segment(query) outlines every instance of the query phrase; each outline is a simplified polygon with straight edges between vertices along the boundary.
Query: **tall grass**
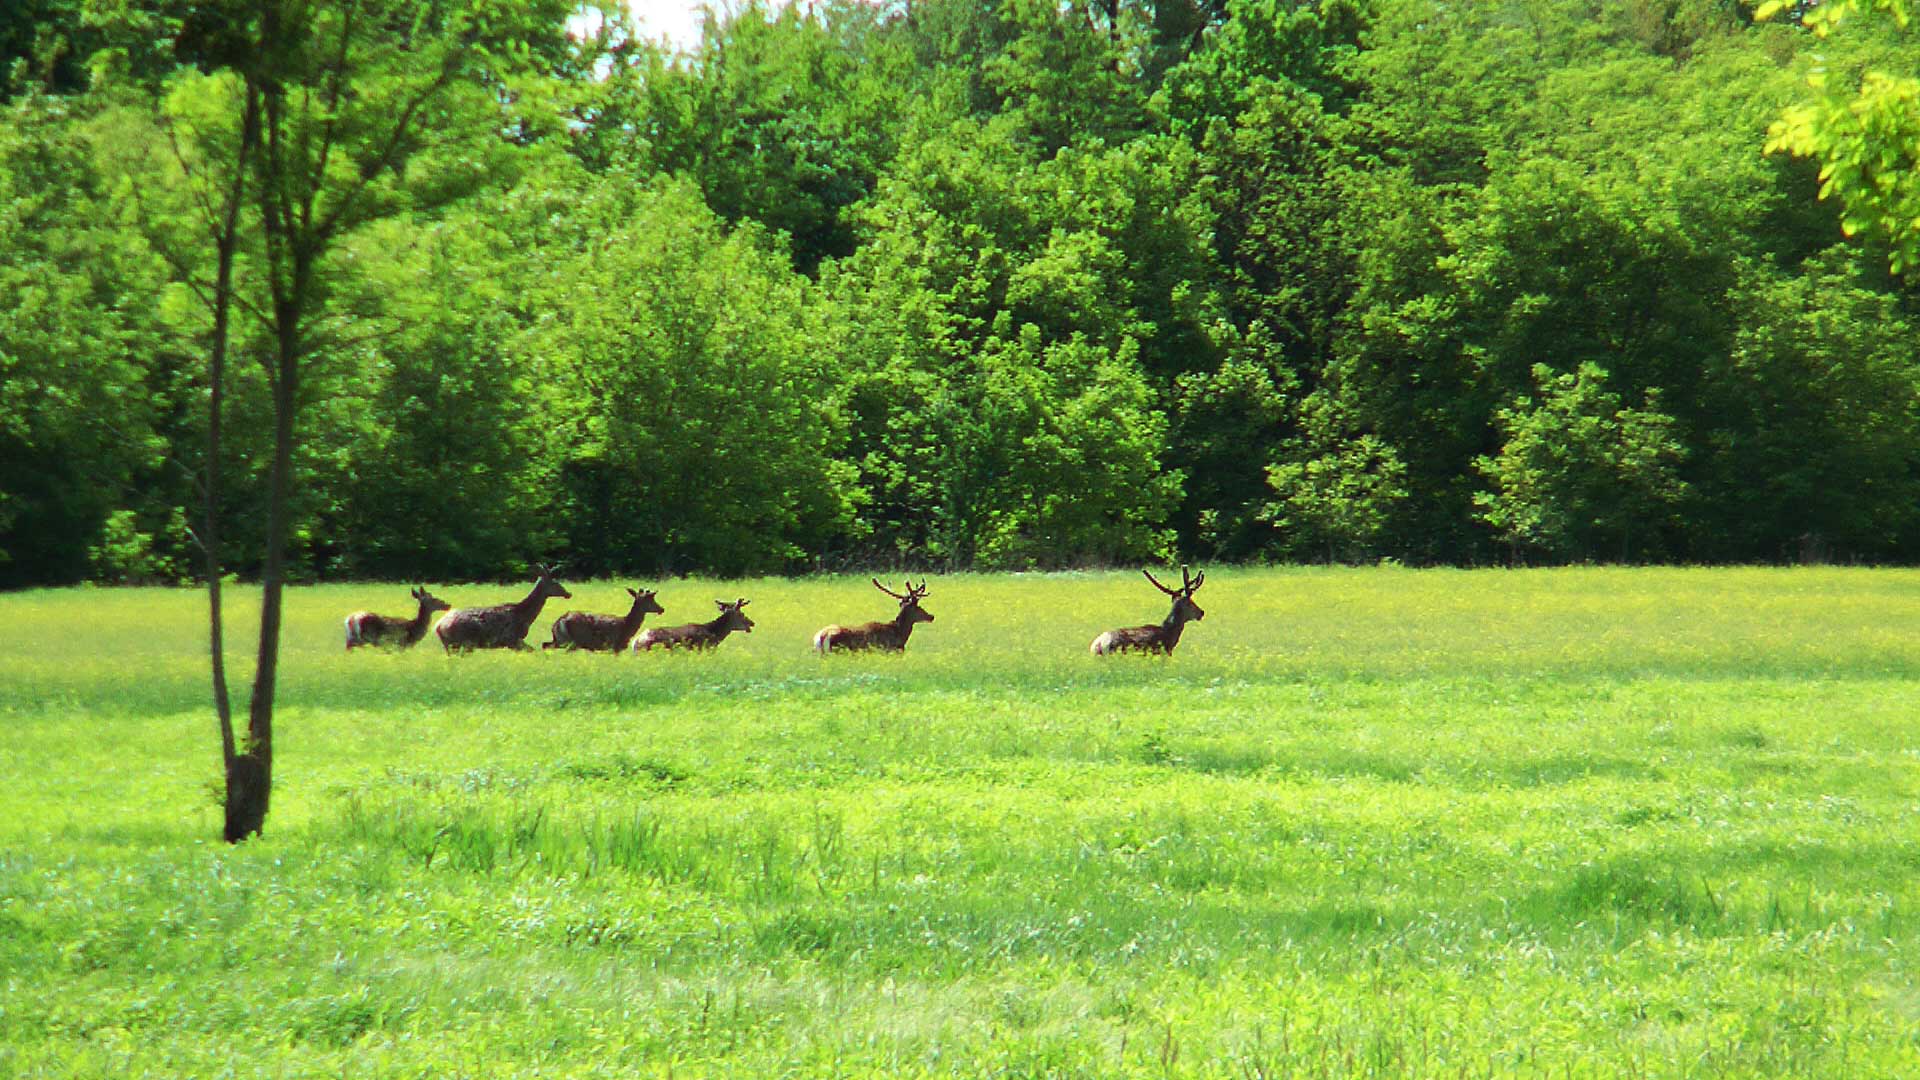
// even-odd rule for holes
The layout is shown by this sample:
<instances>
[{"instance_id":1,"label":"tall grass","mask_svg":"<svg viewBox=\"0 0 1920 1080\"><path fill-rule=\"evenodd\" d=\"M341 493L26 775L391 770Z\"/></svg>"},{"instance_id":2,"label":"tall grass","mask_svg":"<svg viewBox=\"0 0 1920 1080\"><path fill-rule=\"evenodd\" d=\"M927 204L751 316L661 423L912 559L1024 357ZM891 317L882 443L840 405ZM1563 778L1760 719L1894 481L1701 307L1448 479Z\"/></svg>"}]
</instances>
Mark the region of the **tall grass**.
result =
<instances>
[{"instance_id":1,"label":"tall grass","mask_svg":"<svg viewBox=\"0 0 1920 1080\"><path fill-rule=\"evenodd\" d=\"M811 656L806 643L820 624L886 617L894 606L862 579L660 583L664 625L710 617L713 597L751 596L757 628L710 655L473 654L343 651L340 620L351 609L405 609L402 586L329 586L290 593L273 812L263 839L232 849L217 842L217 747L205 684L203 604L194 592L81 590L0 595L0 1075L201 1075L1574 1076L1920 1076L1916 705L1920 574L1872 570L1220 570L1198 597L1208 612L1171 658L1087 656L1095 632L1159 619L1166 604L1136 573L938 577L906 656ZM623 611L626 582L590 582L549 608L531 641L563 610ZM457 605L513 599L516 588L433 587ZM234 666L245 676L251 595L234 601Z\"/></svg>"}]
</instances>

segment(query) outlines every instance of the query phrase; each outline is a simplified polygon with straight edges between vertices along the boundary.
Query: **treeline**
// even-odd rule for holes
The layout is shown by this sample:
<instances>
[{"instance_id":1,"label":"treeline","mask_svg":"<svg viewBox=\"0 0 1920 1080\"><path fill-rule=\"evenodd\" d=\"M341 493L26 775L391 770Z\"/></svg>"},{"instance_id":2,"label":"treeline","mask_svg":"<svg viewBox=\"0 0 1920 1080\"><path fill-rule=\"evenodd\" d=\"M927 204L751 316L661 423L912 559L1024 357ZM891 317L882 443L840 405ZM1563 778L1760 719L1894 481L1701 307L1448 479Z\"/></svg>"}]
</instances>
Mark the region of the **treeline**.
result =
<instances>
[{"instance_id":1,"label":"treeline","mask_svg":"<svg viewBox=\"0 0 1920 1080\"><path fill-rule=\"evenodd\" d=\"M1409 562L1912 560L1920 555L1920 305L1872 240L1847 240L1811 163L1761 153L1768 123L1802 92L1817 42L1798 27L1757 23L1733 0L1092 0L916 0L891 7L835 1L740 11L686 55L634 38L617 13L553 14L518 80L496 94L498 138L408 160L410 191L435 190L338 240L313 287L323 312L302 390L292 555L298 576L444 580L500 576L542 559L572 573L741 573L845 566L1044 567L1155 559L1397 559ZM218 41L220 3L30 0L0 18L0 585L189 578L206 439L209 316L187 242L194 163L176 135L193 114L181 40ZM231 566L258 564L269 437L267 313L239 311L228 373L222 528ZM1832 69L1903 65L1912 40L1866 32L1817 43Z\"/></svg>"}]
</instances>

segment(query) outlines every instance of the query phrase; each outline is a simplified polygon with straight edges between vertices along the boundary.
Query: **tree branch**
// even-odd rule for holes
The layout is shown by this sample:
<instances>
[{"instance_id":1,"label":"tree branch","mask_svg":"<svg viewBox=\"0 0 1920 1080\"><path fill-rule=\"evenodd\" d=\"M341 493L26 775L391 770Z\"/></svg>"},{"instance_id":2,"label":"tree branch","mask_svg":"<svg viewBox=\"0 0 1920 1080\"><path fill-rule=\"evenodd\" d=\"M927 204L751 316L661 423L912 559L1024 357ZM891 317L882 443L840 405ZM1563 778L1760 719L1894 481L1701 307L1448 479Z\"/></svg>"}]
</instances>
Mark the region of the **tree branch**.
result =
<instances>
[{"instance_id":1,"label":"tree branch","mask_svg":"<svg viewBox=\"0 0 1920 1080\"><path fill-rule=\"evenodd\" d=\"M370 164L363 164L356 182L325 217L313 235L322 240L331 236L352 209L364 191L380 173L394 167L394 157L405 138L416 114L429 101L451 83L458 66L457 61L467 47L463 43L445 58L435 79L407 104L396 121L385 144Z\"/></svg>"}]
</instances>

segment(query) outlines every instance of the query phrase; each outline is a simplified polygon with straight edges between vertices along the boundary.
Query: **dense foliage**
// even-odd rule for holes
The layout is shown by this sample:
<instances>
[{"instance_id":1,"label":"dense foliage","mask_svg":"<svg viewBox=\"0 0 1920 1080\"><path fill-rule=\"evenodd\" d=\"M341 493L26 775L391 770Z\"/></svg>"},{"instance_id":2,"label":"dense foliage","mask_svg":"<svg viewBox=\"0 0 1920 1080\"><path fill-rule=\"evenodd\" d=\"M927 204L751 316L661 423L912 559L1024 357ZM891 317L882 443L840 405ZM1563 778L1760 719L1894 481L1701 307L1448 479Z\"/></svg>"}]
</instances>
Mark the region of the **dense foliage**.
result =
<instances>
[{"instance_id":1,"label":"dense foliage","mask_svg":"<svg viewBox=\"0 0 1920 1080\"><path fill-rule=\"evenodd\" d=\"M1897 18L1806 26L1722 0L1516 0L1456 6L1428 0L917 1L893 8L843 0L801 9L746 6L684 54L634 37L619 12L542 10L546 31L445 107L363 223L348 222L319 260L294 465L294 574L449 579L512 574L534 559L564 560L575 572L757 571L860 564L1059 566L1163 557L1535 561L1910 560L1920 555L1920 308L1908 215L1916 147L1911 34ZM196 103L217 98L228 5L192 0L36 1L0 28L0 585L188 577L205 451L210 315L196 288L212 255L181 242L210 203ZM235 311L221 530L234 566L259 567L267 477L273 311ZM268 253L241 247L233 267L242 295L270 271ZM1809 75L1835 92L1807 105Z\"/></svg>"}]
</instances>

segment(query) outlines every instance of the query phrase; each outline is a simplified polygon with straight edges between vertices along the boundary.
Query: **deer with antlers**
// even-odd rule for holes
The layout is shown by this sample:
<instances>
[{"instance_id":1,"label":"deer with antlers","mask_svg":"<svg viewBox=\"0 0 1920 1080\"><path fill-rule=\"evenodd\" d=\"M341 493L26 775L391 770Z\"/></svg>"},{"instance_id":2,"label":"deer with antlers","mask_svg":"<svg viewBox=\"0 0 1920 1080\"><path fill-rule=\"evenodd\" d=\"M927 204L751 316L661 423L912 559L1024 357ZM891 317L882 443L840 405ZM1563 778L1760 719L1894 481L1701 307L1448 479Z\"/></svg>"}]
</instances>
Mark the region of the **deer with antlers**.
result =
<instances>
[{"instance_id":1,"label":"deer with antlers","mask_svg":"<svg viewBox=\"0 0 1920 1080\"><path fill-rule=\"evenodd\" d=\"M345 621L345 646L347 650L362 646L374 646L391 643L403 649L409 648L424 637L431 615L436 612L451 610L448 603L432 596L422 587L415 587L410 594L418 603L417 614L412 618L384 616L370 611L359 611L348 616Z\"/></svg>"},{"instance_id":2,"label":"deer with antlers","mask_svg":"<svg viewBox=\"0 0 1920 1080\"><path fill-rule=\"evenodd\" d=\"M658 605L655 590L636 590L630 587L626 590L634 600L629 611L625 616L570 611L557 618L551 629L551 640L542 645L542 649L561 648L620 652L627 648L647 613L664 613L664 609Z\"/></svg>"},{"instance_id":3,"label":"deer with antlers","mask_svg":"<svg viewBox=\"0 0 1920 1080\"><path fill-rule=\"evenodd\" d=\"M530 593L520 601L488 607L453 609L433 628L447 652L486 648L528 649L525 638L549 598L571 599L571 594L558 580L554 568L540 566L538 577Z\"/></svg>"},{"instance_id":4,"label":"deer with antlers","mask_svg":"<svg viewBox=\"0 0 1920 1080\"><path fill-rule=\"evenodd\" d=\"M934 622L934 616L924 610L919 602L929 593L925 581L918 586L908 582L908 592L904 595L892 591L873 578L874 586L899 602L899 612L892 621L877 621L850 627L831 625L820 630L813 638L813 648L823 655L835 650L858 651L870 648L893 652L903 652L915 624Z\"/></svg>"},{"instance_id":5,"label":"deer with antlers","mask_svg":"<svg viewBox=\"0 0 1920 1080\"><path fill-rule=\"evenodd\" d=\"M734 631L750 633L755 623L740 610L750 602L742 597L734 602L715 600L721 615L706 623L697 623L674 627L649 629L634 638L631 647L633 651L649 651L657 646L668 649L685 648L704 651L712 649Z\"/></svg>"},{"instance_id":6,"label":"deer with antlers","mask_svg":"<svg viewBox=\"0 0 1920 1080\"><path fill-rule=\"evenodd\" d=\"M1162 624L1111 630L1101 634L1091 643L1090 650L1094 655L1105 655L1116 652L1135 651L1170 654L1178 644L1186 622L1202 620L1205 613L1191 598L1204 582L1204 569L1199 575L1190 575L1187 568L1182 566L1183 586L1177 589L1166 587L1143 568L1143 573L1152 584L1173 599L1172 609Z\"/></svg>"}]
</instances>

